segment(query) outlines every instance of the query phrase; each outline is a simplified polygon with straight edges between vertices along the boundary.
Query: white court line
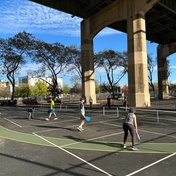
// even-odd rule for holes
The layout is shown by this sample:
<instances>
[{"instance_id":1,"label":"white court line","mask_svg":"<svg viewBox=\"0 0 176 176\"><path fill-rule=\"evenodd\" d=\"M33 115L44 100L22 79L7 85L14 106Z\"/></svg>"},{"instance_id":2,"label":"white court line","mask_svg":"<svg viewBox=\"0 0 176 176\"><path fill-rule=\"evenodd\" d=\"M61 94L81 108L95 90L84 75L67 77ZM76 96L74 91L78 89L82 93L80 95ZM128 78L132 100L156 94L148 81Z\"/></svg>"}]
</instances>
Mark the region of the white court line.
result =
<instances>
[{"instance_id":1,"label":"white court line","mask_svg":"<svg viewBox=\"0 0 176 176\"><path fill-rule=\"evenodd\" d=\"M14 122L6 118L4 118L4 119L17 126L21 128L22 128L22 126L17 124L17 123Z\"/></svg>"},{"instance_id":2,"label":"white court line","mask_svg":"<svg viewBox=\"0 0 176 176\"><path fill-rule=\"evenodd\" d=\"M46 123L41 123L36 125L42 125L51 124L55 124L57 122L61 122L61 123L65 122L74 121L78 120L76 118L74 119L64 120L60 120L58 117L58 120L52 121L47 121L45 120Z\"/></svg>"},{"instance_id":3,"label":"white court line","mask_svg":"<svg viewBox=\"0 0 176 176\"><path fill-rule=\"evenodd\" d=\"M89 141L90 141L103 138L116 135L123 133L124 132L118 132L120 133L115 133L103 136L98 137L85 140L84 140L80 142L76 142L64 145L60 146L62 147L65 147L77 144L82 143Z\"/></svg>"},{"instance_id":4,"label":"white court line","mask_svg":"<svg viewBox=\"0 0 176 176\"><path fill-rule=\"evenodd\" d=\"M117 125L104 122L101 121L100 123L112 126L121 127L123 126L121 125Z\"/></svg>"},{"instance_id":5,"label":"white court line","mask_svg":"<svg viewBox=\"0 0 176 176\"><path fill-rule=\"evenodd\" d=\"M45 132L54 131L59 129L59 127L56 129L52 129L37 131L34 132L36 133L40 133ZM56 120L55 122L47 123L37 124L38 126L43 125L56 123ZM75 121L75 119L71 119L73 120L69 120L59 121L58 119L58 122L63 123L64 122L71 121ZM91 123L86 123L87 125L96 124L98 123L96 122L92 122L94 123L89 122ZM79 125L74 125L72 126L62 127L65 128L75 127ZM103 121L99 121L102 122L106 122L111 121L113 120L107 120Z\"/></svg>"},{"instance_id":6,"label":"white court line","mask_svg":"<svg viewBox=\"0 0 176 176\"><path fill-rule=\"evenodd\" d=\"M60 129L59 125L58 128L54 129L43 130L39 131L35 131L34 133L38 133L47 132L54 131ZM67 129L68 128L77 127L79 125L71 125L73 126L63 127L61 128Z\"/></svg>"},{"instance_id":7,"label":"white court line","mask_svg":"<svg viewBox=\"0 0 176 176\"><path fill-rule=\"evenodd\" d=\"M65 122L74 121L77 119L73 119L71 120L67 120L59 121L59 120L49 123L48 123L37 124L38 127L39 126L41 126L44 125L42 126L46 125L47 127L47 124L50 125L51 124L55 124L57 122L64 123ZM34 132L37 133L45 132L58 130L59 126L57 129L52 129L37 131ZM73 126L69 126L71 127L75 127L75 125ZM68 128L70 127L65 127ZM35 126L36 126L36 125L33 125Z\"/></svg>"},{"instance_id":8,"label":"white court line","mask_svg":"<svg viewBox=\"0 0 176 176\"><path fill-rule=\"evenodd\" d=\"M125 176L131 176L146 169L156 164L158 164L158 163L163 161L175 155L176 155L176 153L174 153L170 155L159 160L155 162L140 169Z\"/></svg>"},{"instance_id":9,"label":"white court line","mask_svg":"<svg viewBox=\"0 0 176 176\"><path fill-rule=\"evenodd\" d=\"M167 136L168 136L172 138L176 138L176 136L170 135L167 134L154 132L150 131L142 130L138 129L138 131L149 133L160 135L164 136L162 135ZM123 127L121 125L117 125L104 122L99 122L101 123L113 126Z\"/></svg>"},{"instance_id":10,"label":"white court line","mask_svg":"<svg viewBox=\"0 0 176 176\"><path fill-rule=\"evenodd\" d=\"M54 146L67 153L78 159L92 167L98 170L106 175L111 176L113 176L107 172L92 164L83 159L76 155L61 147L60 147L57 145L47 140L41 136L37 135L38 134L33 133L34 135L49 143Z\"/></svg>"},{"instance_id":11,"label":"white court line","mask_svg":"<svg viewBox=\"0 0 176 176\"><path fill-rule=\"evenodd\" d=\"M167 136L174 138L176 138L176 136L166 134L162 133L153 132L144 130L138 130L143 132L150 133L160 135L164 136L162 135Z\"/></svg>"},{"instance_id":12,"label":"white court line","mask_svg":"<svg viewBox=\"0 0 176 176\"><path fill-rule=\"evenodd\" d=\"M137 108L135 109L141 111L154 112L158 112L156 111L163 112L172 113L176 113L175 111L167 111L155 109L151 110L152 109L137 109Z\"/></svg>"}]
</instances>

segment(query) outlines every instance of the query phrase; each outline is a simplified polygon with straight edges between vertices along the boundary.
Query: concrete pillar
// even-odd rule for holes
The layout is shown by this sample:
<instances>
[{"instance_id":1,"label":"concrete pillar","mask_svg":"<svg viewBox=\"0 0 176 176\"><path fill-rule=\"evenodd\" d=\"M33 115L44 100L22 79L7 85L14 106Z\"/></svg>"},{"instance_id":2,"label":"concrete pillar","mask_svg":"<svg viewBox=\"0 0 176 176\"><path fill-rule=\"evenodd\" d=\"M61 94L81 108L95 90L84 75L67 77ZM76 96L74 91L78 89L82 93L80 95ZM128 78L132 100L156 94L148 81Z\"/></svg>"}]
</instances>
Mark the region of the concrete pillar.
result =
<instances>
[{"instance_id":1,"label":"concrete pillar","mask_svg":"<svg viewBox=\"0 0 176 176\"><path fill-rule=\"evenodd\" d=\"M129 93L128 98L129 106L138 107L146 107L150 106L150 99L148 83L148 71L147 60L146 39L145 14L143 12L139 12L136 14L134 14L135 10L134 9L134 5L132 1L128 1L128 15L127 19L128 39L128 79Z\"/></svg>"},{"instance_id":2,"label":"concrete pillar","mask_svg":"<svg viewBox=\"0 0 176 176\"><path fill-rule=\"evenodd\" d=\"M167 57L172 54L176 52L176 42L172 43L171 43L164 45L158 45L157 50L157 55L158 71L158 98L161 99L165 99L169 98L169 94L168 81L168 66Z\"/></svg>"},{"instance_id":3,"label":"concrete pillar","mask_svg":"<svg viewBox=\"0 0 176 176\"><path fill-rule=\"evenodd\" d=\"M83 93L87 99L91 96L93 99L94 103L96 103L95 87L94 77L93 54L93 39L103 28L112 24L123 20L127 20L128 37L129 69L129 104L131 106L139 106L137 107L146 106L150 106L150 100L148 84L147 58L146 45L146 38L145 19L144 14L150 10L159 0L146 1L146 0L119 0L115 1L87 19L84 19L81 23L81 45L83 77L82 79ZM140 11L143 12L145 13L140 13Z\"/></svg>"},{"instance_id":4,"label":"concrete pillar","mask_svg":"<svg viewBox=\"0 0 176 176\"><path fill-rule=\"evenodd\" d=\"M158 64L158 98L161 99L165 99L169 98L168 80L167 71L168 73L167 68L168 70L167 62L167 58L158 58L157 62Z\"/></svg>"},{"instance_id":5,"label":"concrete pillar","mask_svg":"<svg viewBox=\"0 0 176 176\"><path fill-rule=\"evenodd\" d=\"M81 24L81 52L82 70L82 92L83 96L85 96L88 103L89 98L92 97L93 103L94 105L96 102L95 86L94 73L94 57L93 48L93 39L91 38L86 38L87 35L86 34L90 32L86 31L90 28L86 26L89 25L89 21L87 20L83 20L83 21Z\"/></svg>"}]
</instances>

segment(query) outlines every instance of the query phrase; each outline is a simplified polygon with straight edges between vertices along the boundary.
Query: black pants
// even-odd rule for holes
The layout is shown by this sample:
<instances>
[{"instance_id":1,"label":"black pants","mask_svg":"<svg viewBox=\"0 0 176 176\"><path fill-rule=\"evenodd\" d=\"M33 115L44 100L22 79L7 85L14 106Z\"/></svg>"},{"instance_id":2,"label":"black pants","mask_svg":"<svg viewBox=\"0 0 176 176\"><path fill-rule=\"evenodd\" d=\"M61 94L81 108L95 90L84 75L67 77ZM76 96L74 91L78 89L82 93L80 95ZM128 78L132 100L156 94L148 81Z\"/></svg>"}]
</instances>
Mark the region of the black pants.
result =
<instances>
[{"instance_id":1,"label":"black pants","mask_svg":"<svg viewBox=\"0 0 176 176\"><path fill-rule=\"evenodd\" d=\"M134 126L132 125L133 124L123 123L124 137L124 142L125 144L128 136L128 130L130 132L132 139L132 146L136 145L135 144L135 133Z\"/></svg>"}]
</instances>

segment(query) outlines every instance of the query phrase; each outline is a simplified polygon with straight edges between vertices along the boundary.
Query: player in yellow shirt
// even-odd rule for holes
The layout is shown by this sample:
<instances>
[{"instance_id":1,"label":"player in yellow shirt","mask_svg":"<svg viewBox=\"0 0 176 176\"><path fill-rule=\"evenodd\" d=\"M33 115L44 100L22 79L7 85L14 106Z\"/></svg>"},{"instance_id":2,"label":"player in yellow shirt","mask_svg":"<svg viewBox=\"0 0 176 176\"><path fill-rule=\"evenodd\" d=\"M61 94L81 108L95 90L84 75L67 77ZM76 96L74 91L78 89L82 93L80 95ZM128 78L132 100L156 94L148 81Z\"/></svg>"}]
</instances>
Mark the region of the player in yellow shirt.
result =
<instances>
[{"instance_id":1,"label":"player in yellow shirt","mask_svg":"<svg viewBox=\"0 0 176 176\"><path fill-rule=\"evenodd\" d=\"M50 107L48 119L47 117L45 120L49 121L49 120L51 117L53 113L55 117L54 120L57 120L58 119L56 114L55 111L55 104L53 99L52 98L51 96L50 99Z\"/></svg>"}]
</instances>

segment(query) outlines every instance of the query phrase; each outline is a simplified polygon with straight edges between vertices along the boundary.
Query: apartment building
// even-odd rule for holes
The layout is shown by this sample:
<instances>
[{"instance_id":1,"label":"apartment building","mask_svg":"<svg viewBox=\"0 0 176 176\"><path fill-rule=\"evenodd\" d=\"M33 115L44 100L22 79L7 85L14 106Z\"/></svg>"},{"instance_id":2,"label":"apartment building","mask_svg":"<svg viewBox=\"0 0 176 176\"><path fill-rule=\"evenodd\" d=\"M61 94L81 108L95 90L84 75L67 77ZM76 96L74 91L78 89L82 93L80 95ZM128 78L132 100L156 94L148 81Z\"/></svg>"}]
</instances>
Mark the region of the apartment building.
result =
<instances>
[{"instance_id":1,"label":"apartment building","mask_svg":"<svg viewBox=\"0 0 176 176\"><path fill-rule=\"evenodd\" d=\"M12 91L12 86L10 82L2 80L0 80L0 90L6 92L11 93ZM18 84L14 85L17 86L17 85Z\"/></svg>"},{"instance_id":2,"label":"apartment building","mask_svg":"<svg viewBox=\"0 0 176 176\"><path fill-rule=\"evenodd\" d=\"M34 86L36 82L40 81L50 84L52 84L52 78L48 77L48 75L46 75L39 77L27 76L19 77L18 80L18 86L19 86L24 83L26 83L30 85L30 86ZM57 78L58 86L58 87L62 89L63 87L63 79L61 78Z\"/></svg>"}]
</instances>

